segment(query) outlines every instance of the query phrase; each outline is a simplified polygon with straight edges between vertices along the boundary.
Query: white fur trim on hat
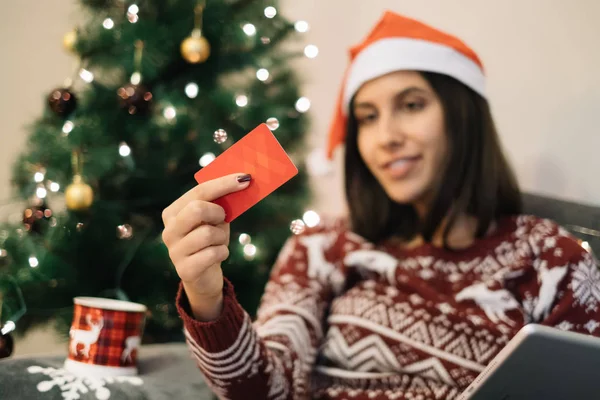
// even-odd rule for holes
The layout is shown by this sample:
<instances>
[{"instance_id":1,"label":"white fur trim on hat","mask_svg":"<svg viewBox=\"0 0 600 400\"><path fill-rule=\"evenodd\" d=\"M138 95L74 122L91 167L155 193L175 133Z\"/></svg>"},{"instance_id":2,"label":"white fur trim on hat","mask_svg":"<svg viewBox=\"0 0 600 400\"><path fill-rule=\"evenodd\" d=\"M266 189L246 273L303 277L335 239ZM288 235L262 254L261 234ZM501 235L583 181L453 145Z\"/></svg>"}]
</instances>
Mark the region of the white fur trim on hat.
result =
<instances>
[{"instance_id":1,"label":"white fur trim on hat","mask_svg":"<svg viewBox=\"0 0 600 400\"><path fill-rule=\"evenodd\" d=\"M471 59L458 51L450 47L420 39L400 38L386 38L378 41L367 47L357 55L350 68L344 91L343 102L343 111L347 114L351 99L361 86L368 81L394 71L405 70L411 70L441 73L455 78L481 95L485 98L485 77L479 65Z\"/></svg>"}]
</instances>

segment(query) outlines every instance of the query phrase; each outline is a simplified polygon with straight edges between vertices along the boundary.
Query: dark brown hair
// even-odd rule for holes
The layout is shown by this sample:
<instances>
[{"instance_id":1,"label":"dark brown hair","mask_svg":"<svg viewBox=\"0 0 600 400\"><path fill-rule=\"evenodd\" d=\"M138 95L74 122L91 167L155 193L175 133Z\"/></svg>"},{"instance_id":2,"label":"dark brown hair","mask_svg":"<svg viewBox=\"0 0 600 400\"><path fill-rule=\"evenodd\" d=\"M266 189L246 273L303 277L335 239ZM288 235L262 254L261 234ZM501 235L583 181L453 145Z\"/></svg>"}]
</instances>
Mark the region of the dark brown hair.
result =
<instances>
[{"instance_id":1,"label":"dark brown hair","mask_svg":"<svg viewBox=\"0 0 600 400\"><path fill-rule=\"evenodd\" d=\"M357 143L358 125L351 106L349 116L345 156L345 191L350 213L350 220L353 231L374 243L396 236L408 241L420 233L426 242L430 242L435 232L447 217L443 234L444 242L457 217L465 213L474 216L478 223L476 237L484 236L492 222L502 216L521 213L521 197L517 181L503 153L488 103L483 97L452 77L434 73L420 72L434 90L442 104L449 147L442 178L438 187L434 188L434 198L425 218L420 219L411 204L398 204L389 198L382 187L366 166L359 152Z\"/></svg>"}]
</instances>

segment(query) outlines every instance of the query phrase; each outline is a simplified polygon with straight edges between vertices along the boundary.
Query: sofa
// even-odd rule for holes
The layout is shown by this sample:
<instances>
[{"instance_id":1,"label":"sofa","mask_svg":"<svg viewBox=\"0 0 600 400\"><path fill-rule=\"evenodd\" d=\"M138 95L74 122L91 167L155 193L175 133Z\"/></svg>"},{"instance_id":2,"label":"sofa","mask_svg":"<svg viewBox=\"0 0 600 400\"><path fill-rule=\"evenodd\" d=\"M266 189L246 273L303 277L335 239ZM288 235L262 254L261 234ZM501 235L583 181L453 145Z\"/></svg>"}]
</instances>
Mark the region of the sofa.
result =
<instances>
[{"instance_id":1,"label":"sofa","mask_svg":"<svg viewBox=\"0 0 600 400\"><path fill-rule=\"evenodd\" d=\"M0 361L0 400L8 399L91 400L109 399L113 400L130 399L166 400L185 399L201 400L214 398L197 369L184 343L169 343L157 345L148 345L141 348L139 359L139 373L138 377L98 380L78 379L62 370L65 354L44 356L10 358ZM525 212L554 220L564 226L583 241L587 242L596 254L600 254L600 207L596 207L563 201L533 194L524 194Z\"/></svg>"}]
</instances>

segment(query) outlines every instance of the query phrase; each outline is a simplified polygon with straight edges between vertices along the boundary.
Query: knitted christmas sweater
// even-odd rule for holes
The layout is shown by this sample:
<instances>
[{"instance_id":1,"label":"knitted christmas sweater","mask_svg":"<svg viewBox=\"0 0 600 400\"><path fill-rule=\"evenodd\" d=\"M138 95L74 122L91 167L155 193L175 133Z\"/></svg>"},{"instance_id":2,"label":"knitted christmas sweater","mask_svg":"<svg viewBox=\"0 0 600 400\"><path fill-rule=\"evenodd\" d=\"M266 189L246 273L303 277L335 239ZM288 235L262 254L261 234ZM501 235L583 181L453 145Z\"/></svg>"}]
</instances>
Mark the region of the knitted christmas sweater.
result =
<instances>
[{"instance_id":1,"label":"knitted christmas sweater","mask_svg":"<svg viewBox=\"0 0 600 400\"><path fill-rule=\"evenodd\" d=\"M600 271L593 259L566 230L550 221L528 215L500 219L492 233L465 250L449 251L427 244L407 250L385 243L374 245L347 229L343 220L326 223L288 240L274 266L255 321L238 305L231 282L225 281L223 311L216 321L200 322L192 318L184 291L180 289L176 303L183 320L188 344L202 374L215 393L223 399L453 399L466 388L521 327L532 322L600 337Z\"/></svg>"}]
</instances>

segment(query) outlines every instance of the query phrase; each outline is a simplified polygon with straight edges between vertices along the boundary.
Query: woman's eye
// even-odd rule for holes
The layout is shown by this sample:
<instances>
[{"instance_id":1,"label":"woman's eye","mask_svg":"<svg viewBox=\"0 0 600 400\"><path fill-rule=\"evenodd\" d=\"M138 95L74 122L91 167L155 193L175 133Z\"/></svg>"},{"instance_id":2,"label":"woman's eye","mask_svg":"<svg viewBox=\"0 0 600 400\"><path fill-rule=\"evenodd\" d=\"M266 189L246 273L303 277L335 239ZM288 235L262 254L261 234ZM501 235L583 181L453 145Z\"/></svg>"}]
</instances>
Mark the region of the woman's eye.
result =
<instances>
[{"instance_id":1,"label":"woman's eye","mask_svg":"<svg viewBox=\"0 0 600 400\"><path fill-rule=\"evenodd\" d=\"M376 119L376 115L374 114L369 114L371 115L366 115L358 117L357 120L359 124L360 125L372 122L373 121Z\"/></svg>"},{"instance_id":2,"label":"woman's eye","mask_svg":"<svg viewBox=\"0 0 600 400\"><path fill-rule=\"evenodd\" d=\"M424 108L425 104L423 101L408 101L403 104L403 108L411 112L418 111Z\"/></svg>"}]
</instances>

